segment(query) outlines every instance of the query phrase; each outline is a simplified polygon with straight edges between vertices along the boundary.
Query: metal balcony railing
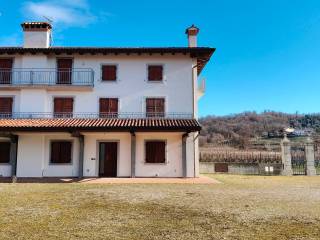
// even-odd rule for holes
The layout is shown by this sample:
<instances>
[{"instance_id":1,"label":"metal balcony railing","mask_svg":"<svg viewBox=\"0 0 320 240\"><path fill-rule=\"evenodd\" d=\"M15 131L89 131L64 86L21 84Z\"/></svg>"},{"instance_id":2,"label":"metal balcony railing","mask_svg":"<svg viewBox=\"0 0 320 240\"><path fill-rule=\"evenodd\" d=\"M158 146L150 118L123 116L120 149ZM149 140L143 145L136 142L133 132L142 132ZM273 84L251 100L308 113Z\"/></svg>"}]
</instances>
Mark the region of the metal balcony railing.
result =
<instances>
[{"instance_id":1,"label":"metal balcony railing","mask_svg":"<svg viewBox=\"0 0 320 240\"><path fill-rule=\"evenodd\" d=\"M30 86L42 85L53 86L57 85L86 86L93 86L94 82L94 71L91 69L76 69L68 70L46 69L16 69L0 69L0 89L2 85L25 86L32 85Z\"/></svg>"},{"instance_id":2,"label":"metal balcony railing","mask_svg":"<svg viewBox=\"0 0 320 240\"><path fill-rule=\"evenodd\" d=\"M185 113L175 112L165 113L161 112L157 113L135 112L131 112L109 113L78 113L62 112L56 113L58 112L52 113L53 112L48 113L38 112L15 112L11 113L0 113L0 119L45 119L64 118L85 119L108 118L131 119L143 119L147 118L154 119L193 119L193 113Z\"/></svg>"}]
</instances>

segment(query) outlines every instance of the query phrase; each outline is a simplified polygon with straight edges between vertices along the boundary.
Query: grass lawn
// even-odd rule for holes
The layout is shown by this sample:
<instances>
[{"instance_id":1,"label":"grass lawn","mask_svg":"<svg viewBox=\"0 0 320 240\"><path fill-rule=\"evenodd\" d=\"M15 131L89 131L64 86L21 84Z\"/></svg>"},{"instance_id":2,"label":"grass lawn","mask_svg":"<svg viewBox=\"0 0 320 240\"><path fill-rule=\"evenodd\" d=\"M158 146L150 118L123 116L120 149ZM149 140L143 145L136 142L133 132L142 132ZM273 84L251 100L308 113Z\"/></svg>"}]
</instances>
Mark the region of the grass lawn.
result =
<instances>
[{"instance_id":1,"label":"grass lawn","mask_svg":"<svg viewBox=\"0 0 320 240\"><path fill-rule=\"evenodd\" d=\"M145 239L269 239L320 239L320 177L271 177L255 176L211 175L223 183L210 185L166 184L82 184L77 183L63 184L0 184L0 239Z\"/></svg>"}]
</instances>

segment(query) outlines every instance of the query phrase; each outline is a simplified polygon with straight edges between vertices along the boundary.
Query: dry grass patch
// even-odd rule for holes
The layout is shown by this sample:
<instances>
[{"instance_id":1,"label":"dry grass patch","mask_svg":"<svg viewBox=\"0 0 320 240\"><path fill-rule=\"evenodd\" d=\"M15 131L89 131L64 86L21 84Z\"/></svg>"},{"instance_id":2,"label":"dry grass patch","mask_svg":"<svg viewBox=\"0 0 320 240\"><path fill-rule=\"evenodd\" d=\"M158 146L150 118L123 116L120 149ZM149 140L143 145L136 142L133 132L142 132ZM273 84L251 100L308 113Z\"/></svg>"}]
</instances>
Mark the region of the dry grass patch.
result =
<instances>
[{"instance_id":1,"label":"dry grass patch","mask_svg":"<svg viewBox=\"0 0 320 240\"><path fill-rule=\"evenodd\" d=\"M319 239L320 233L320 177L266 177L222 175L212 175L223 184L203 185L169 184L60 184L0 184L0 239L153 239Z\"/></svg>"}]
</instances>

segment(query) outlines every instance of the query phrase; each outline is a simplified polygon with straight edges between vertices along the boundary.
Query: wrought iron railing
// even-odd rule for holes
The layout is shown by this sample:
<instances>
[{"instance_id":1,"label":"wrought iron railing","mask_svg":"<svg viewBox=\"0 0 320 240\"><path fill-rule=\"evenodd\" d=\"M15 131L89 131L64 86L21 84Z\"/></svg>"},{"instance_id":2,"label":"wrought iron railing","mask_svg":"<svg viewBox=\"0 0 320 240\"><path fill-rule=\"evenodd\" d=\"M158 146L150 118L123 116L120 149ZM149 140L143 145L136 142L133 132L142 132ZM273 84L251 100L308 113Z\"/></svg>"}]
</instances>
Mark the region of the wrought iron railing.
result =
<instances>
[{"instance_id":1,"label":"wrought iron railing","mask_svg":"<svg viewBox=\"0 0 320 240\"><path fill-rule=\"evenodd\" d=\"M17 86L40 85L49 85L47 86L56 85L93 86L94 82L94 71L91 69L76 69L68 70L46 69L13 69L0 69L0 89L2 85L13 85Z\"/></svg>"},{"instance_id":2,"label":"wrought iron railing","mask_svg":"<svg viewBox=\"0 0 320 240\"><path fill-rule=\"evenodd\" d=\"M94 113L82 112L78 113L66 112L52 112L48 113L38 112L15 112L11 113L0 113L0 119L39 119L62 118L67 118L84 119L107 118L133 119L146 119L144 118L153 119L193 119L193 114L191 113L169 112L171 113L152 113L152 114L144 112L130 112L108 113Z\"/></svg>"}]
</instances>

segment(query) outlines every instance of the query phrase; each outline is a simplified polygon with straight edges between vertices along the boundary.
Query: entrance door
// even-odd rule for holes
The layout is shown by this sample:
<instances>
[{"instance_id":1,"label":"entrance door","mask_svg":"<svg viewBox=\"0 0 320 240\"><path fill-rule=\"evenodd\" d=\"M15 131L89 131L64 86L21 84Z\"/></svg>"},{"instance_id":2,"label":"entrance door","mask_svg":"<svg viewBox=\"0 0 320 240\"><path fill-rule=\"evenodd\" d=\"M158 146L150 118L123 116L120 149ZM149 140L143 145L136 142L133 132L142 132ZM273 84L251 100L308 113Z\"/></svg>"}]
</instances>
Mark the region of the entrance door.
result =
<instances>
[{"instance_id":1,"label":"entrance door","mask_svg":"<svg viewBox=\"0 0 320 240\"><path fill-rule=\"evenodd\" d=\"M99 145L99 176L102 177L117 177L117 153L118 143L116 142L101 142Z\"/></svg>"}]
</instances>

